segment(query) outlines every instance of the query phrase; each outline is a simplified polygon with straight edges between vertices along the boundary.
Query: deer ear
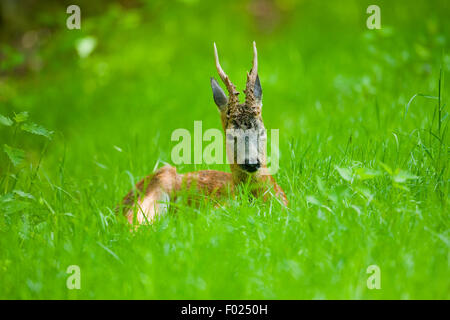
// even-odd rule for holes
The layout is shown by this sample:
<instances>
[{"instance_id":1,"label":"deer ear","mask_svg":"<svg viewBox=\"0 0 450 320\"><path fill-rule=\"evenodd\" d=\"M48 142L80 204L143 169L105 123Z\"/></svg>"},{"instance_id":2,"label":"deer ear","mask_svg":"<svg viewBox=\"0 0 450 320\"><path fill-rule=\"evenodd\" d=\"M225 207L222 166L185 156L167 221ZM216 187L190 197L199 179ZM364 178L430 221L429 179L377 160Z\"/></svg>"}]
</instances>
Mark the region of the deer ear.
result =
<instances>
[{"instance_id":1,"label":"deer ear","mask_svg":"<svg viewBox=\"0 0 450 320\"><path fill-rule=\"evenodd\" d=\"M259 75L257 75L255 82L253 93L254 93L254 97L259 101L263 100L262 99L262 90L260 82Z\"/></svg>"},{"instance_id":2,"label":"deer ear","mask_svg":"<svg viewBox=\"0 0 450 320\"><path fill-rule=\"evenodd\" d=\"M211 86L212 88L214 101L221 111L225 108L228 102L228 99L225 93L222 89L218 83L215 78L211 77Z\"/></svg>"}]
</instances>

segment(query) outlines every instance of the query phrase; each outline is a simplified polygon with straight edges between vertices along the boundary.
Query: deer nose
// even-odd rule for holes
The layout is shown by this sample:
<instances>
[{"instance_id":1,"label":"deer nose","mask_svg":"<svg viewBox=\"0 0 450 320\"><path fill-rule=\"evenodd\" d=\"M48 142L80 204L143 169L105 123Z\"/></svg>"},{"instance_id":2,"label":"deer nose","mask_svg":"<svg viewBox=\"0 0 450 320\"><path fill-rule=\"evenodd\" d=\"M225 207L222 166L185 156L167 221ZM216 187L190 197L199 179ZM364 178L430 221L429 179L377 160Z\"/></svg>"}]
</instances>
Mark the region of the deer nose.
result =
<instances>
[{"instance_id":1,"label":"deer nose","mask_svg":"<svg viewBox=\"0 0 450 320\"><path fill-rule=\"evenodd\" d=\"M248 163L242 164L240 165L242 169L248 172L252 173L258 170L259 169L261 165L259 160L258 159L257 163L252 164Z\"/></svg>"}]
</instances>

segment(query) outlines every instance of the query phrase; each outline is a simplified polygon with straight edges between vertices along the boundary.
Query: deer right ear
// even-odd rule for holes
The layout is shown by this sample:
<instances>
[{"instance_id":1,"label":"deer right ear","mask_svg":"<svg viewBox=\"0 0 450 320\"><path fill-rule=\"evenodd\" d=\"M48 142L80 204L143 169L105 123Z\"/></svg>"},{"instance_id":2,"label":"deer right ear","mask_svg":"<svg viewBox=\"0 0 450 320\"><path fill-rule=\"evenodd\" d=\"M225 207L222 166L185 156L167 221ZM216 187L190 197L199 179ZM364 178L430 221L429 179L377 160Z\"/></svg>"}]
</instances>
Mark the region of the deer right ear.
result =
<instances>
[{"instance_id":1,"label":"deer right ear","mask_svg":"<svg viewBox=\"0 0 450 320\"><path fill-rule=\"evenodd\" d=\"M222 112L226 106L228 102L228 99L225 93L222 89L218 83L215 78L211 77L211 85L213 93L213 97L216 104L219 108Z\"/></svg>"},{"instance_id":2,"label":"deer right ear","mask_svg":"<svg viewBox=\"0 0 450 320\"><path fill-rule=\"evenodd\" d=\"M257 75L256 78L253 92L255 97L258 101L261 101L262 99L262 90L259 78L259 75Z\"/></svg>"}]
</instances>

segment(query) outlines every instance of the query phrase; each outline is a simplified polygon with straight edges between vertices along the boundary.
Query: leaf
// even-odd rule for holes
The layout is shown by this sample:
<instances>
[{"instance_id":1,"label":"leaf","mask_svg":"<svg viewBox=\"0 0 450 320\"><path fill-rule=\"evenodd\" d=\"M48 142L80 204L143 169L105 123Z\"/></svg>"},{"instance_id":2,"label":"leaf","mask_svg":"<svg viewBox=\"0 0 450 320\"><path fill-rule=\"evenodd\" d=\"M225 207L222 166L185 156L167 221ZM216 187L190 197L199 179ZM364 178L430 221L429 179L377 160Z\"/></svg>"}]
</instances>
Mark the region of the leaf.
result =
<instances>
[{"instance_id":1,"label":"leaf","mask_svg":"<svg viewBox=\"0 0 450 320\"><path fill-rule=\"evenodd\" d=\"M85 58L89 56L97 46L97 40L95 37L91 36L87 36L80 39L76 42L76 49L78 53L78 54L81 58Z\"/></svg>"},{"instance_id":2,"label":"leaf","mask_svg":"<svg viewBox=\"0 0 450 320\"><path fill-rule=\"evenodd\" d=\"M401 169L393 178L393 180L398 183L403 183L407 181L408 180L418 179L419 177L412 174L406 171L402 170Z\"/></svg>"},{"instance_id":3,"label":"leaf","mask_svg":"<svg viewBox=\"0 0 450 320\"><path fill-rule=\"evenodd\" d=\"M358 216L361 215L361 210L358 206L354 205L349 206L352 208L357 212Z\"/></svg>"},{"instance_id":4,"label":"leaf","mask_svg":"<svg viewBox=\"0 0 450 320\"><path fill-rule=\"evenodd\" d=\"M22 112L18 114L15 114L14 119L17 123L25 122L28 118L28 112L24 111L26 112Z\"/></svg>"},{"instance_id":5,"label":"leaf","mask_svg":"<svg viewBox=\"0 0 450 320\"><path fill-rule=\"evenodd\" d=\"M358 175L359 180L365 180L372 179L379 175L380 175L380 173L379 171L367 168L359 168L356 170L356 174Z\"/></svg>"},{"instance_id":6,"label":"leaf","mask_svg":"<svg viewBox=\"0 0 450 320\"><path fill-rule=\"evenodd\" d=\"M10 126L14 123L13 122L9 117L6 117L0 114L0 123L6 126Z\"/></svg>"},{"instance_id":7,"label":"leaf","mask_svg":"<svg viewBox=\"0 0 450 320\"><path fill-rule=\"evenodd\" d=\"M307 196L306 195L306 200L308 203L312 203L312 204L320 206L321 204L318 199L311 195Z\"/></svg>"},{"instance_id":8,"label":"leaf","mask_svg":"<svg viewBox=\"0 0 450 320\"><path fill-rule=\"evenodd\" d=\"M389 175L392 176L393 174L393 172L391 168L387 165L381 162L380 163L380 164Z\"/></svg>"},{"instance_id":9,"label":"leaf","mask_svg":"<svg viewBox=\"0 0 450 320\"><path fill-rule=\"evenodd\" d=\"M370 202L371 202L374 197L374 196L368 188L360 187L356 189L358 193L359 193L363 196Z\"/></svg>"},{"instance_id":10,"label":"leaf","mask_svg":"<svg viewBox=\"0 0 450 320\"><path fill-rule=\"evenodd\" d=\"M2 196L0 196L0 203L4 203L14 201L14 195L12 193L8 193Z\"/></svg>"},{"instance_id":11,"label":"leaf","mask_svg":"<svg viewBox=\"0 0 450 320\"><path fill-rule=\"evenodd\" d=\"M103 169L107 169L109 168L105 165L96 161L93 162L99 167Z\"/></svg>"},{"instance_id":12,"label":"leaf","mask_svg":"<svg viewBox=\"0 0 450 320\"><path fill-rule=\"evenodd\" d=\"M18 166L23 160L25 156L25 154L23 150L11 147L5 144L4 145L4 150L7 155L14 166Z\"/></svg>"},{"instance_id":13,"label":"leaf","mask_svg":"<svg viewBox=\"0 0 450 320\"><path fill-rule=\"evenodd\" d=\"M317 184L317 186L321 194L322 192L322 194L326 193L326 190L324 184L322 180L319 176L316 176Z\"/></svg>"},{"instance_id":14,"label":"leaf","mask_svg":"<svg viewBox=\"0 0 450 320\"><path fill-rule=\"evenodd\" d=\"M25 209L26 208L30 206L30 203L28 202L23 201L19 200L14 200L16 201L7 202L2 205L2 211L8 214L17 212Z\"/></svg>"},{"instance_id":15,"label":"leaf","mask_svg":"<svg viewBox=\"0 0 450 320\"><path fill-rule=\"evenodd\" d=\"M23 198L27 198L33 200L35 199L34 196L21 190L13 190L13 194L14 193Z\"/></svg>"},{"instance_id":16,"label":"leaf","mask_svg":"<svg viewBox=\"0 0 450 320\"><path fill-rule=\"evenodd\" d=\"M407 191L408 191L409 193L410 189L404 185L397 183L393 182L393 184L394 188L395 188Z\"/></svg>"},{"instance_id":17,"label":"leaf","mask_svg":"<svg viewBox=\"0 0 450 320\"><path fill-rule=\"evenodd\" d=\"M50 131L43 127L35 123L26 123L21 126L21 129L25 131L36 135L40 135L46 137L47 139L51 139L51 135L53 134L53 131Z\"/></svg>"},{"instance_id":18,"label":"leaf","mask_svg":"<svg viewBox=\"0 0 450 320\"><path fill-rule=\"evenodd\" d=\"M339 173L343 179L349 182L351 181L352 177L352 170L349 168L341 168L337 166L335 166L336 169Z\"/></svg>"},{"instance_id":19,"label":"leaf","mask_svg":"<svg viewBox=\"0 0 450 320\"><path fill-rule=\"evenodd\" d=\"M15 199L13 193L9 193L2 196L1 195L0 200L2 211L2 212L7 213L7 214L16 212L24 209L28 207L30 203L21 200Z\"/></svg>"}]
</instances>

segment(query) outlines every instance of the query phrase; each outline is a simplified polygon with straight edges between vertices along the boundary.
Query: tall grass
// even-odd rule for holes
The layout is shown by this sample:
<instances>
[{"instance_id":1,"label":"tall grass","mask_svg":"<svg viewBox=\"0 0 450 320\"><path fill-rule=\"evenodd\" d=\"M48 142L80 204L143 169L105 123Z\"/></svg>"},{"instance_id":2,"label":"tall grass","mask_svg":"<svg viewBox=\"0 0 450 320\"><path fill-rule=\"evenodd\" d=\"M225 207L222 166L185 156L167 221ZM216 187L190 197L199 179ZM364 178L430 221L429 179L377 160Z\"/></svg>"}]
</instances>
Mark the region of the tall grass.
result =
<instances>
[{"instance_id":1,"label":"tall grass","mask_svg":"<svg viewBox=\"0 0 450 320\"><path fill-rule=\"evenodd\" d=\"M125 9L112 5L99 16L84 17L81 31L56 30L37 51L44 64L42 70L22 76L9 73L0 80L0 143L14 149L0 155L0 299L148 298L153 299L235 298L338 299L448 298L449 209L448 88L443 80L450 70L448 29L443 2L419 1L405 11L406 2L381 2L382 30L367 30L364 2L347 1L345 7L306 1L280 8L280 21L274 16L256 16L238 2L218 4L171 4ZM251 41L258 43L261 84L263 88L263 113L266 129L280 129L280 170L275 177L290 199L289 210L282 210L277 201L251 202L245 188L223 208L206 201L197 208L179 202L155 224L130 233L124 218L114 213L114 208L137 181L165 162L170 163L171 133L176 128L192 129L194 120L203 120L203 129L220 128L220 121L209 85L209 77L215 75L212 48L213 40L220 46L222 66L241 90L245 84L245 73L251 66ZM81 272L81 290L69 290L66 285L68 266L79 265ZM381 289L369 290L367 269L372 264L381 269ZM94 38L98 46L84 59L77 55L77 44ZM208 168L229 171L226 165L178 165L179 173ZM21 123L16 117L26 111L30 116Z\"/></svg>"}]
</instances>

